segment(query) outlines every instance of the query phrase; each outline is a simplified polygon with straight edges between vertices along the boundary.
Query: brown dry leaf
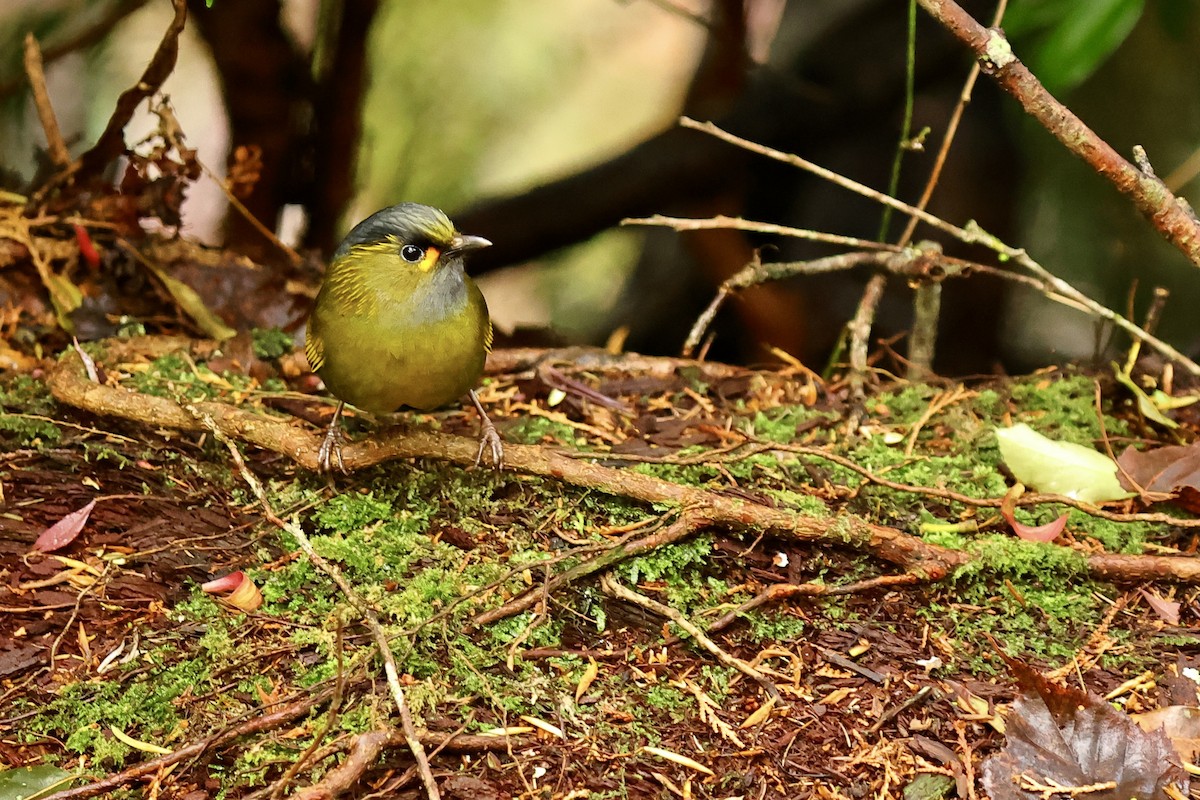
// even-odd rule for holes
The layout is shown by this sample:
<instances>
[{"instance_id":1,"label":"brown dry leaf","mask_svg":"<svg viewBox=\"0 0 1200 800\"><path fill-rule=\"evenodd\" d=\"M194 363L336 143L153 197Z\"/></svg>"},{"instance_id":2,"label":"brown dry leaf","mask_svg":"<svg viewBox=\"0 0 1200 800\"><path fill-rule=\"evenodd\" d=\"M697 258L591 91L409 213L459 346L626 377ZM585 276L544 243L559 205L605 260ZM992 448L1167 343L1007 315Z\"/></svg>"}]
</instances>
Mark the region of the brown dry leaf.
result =
<instances>
[{"instance_id":1,"label":"brown dry leaf","mask_svg":"<svg viewBox=\"0 0 1200 800\"><path fill-rule=\"evenodd\" d=\"M575 689L575 702L578 703L590 687L598 675L598 664L594 658L589 658L588 664Z\"/></svg>"},{"instance_id":2,"label":"brown dry leaf","mask_svg":"<svg viewBox=\"0 0 1200 800\"><path fill-rule=\"evenodd\" d=\"M1157 591L1141 589L1140 592L1150 607L1159 618L1171 625L1178 625L1180 621L1180 615L1181 603L1164 599Z\"/></svg>"},{"instance_id":3,"label":"brown dry leaf","mask_svg":"<svg viewBox=\"0 0 1200 800\"><path fill-rule=\"evenodd\" d=\"M1124 800L1135 797L1145 800L1167 799L1169 788L1186 780L1167 737L1161 730L1148 734L1132 719L1093 693L1056 684L1023 663L1005 658L1023 690L1007 717L1007 742L1003 750L983 763L983 786L993 800L1030 800L1042 796L1045 787L1060 787L1053 791L1068 794L1086 789L1088 800Z\"/></svg>"},{"instance_id":4,"label":"brown dry leaf","mask_svg":"<svg viewBox=\"0 0 1200 800\"><path fill-rule=\"evenodd\" d=\"M1193 706L1174 705L1130 716L1147 732L1162 730L1170 740L1180 759L1186 763L1193 764L1200 758L1200 708Z\"/></svg>"},{"instance_id":5,"label":"brown dry leaf","mask_svg":"<svg viewBox=\"0 0 1200 800\"><path fill-rule=\"evenodd\" d=\"M261 177L262 167L262 149L257 145L240 145L235 148L233 160L229 166L226 184L232 194L239 199L248 198Z\"/></svg>"},{"instance_id":6,"label":"brown dry leaf","mask_svg":"<svg viewBox=\"0 0 1200 800\"><path fill-rule=\"evenodd\" d=\"M1126 448L1117 459L1122 471L1121 478L1123 485L1128 484L1125 474L1144 490L1151 492L1176 493L1185 490L1200 492L1200 439L1190 445L1182 446L1173 445L1140 451L1131 446Z\"/></svg>"}]
</instances>

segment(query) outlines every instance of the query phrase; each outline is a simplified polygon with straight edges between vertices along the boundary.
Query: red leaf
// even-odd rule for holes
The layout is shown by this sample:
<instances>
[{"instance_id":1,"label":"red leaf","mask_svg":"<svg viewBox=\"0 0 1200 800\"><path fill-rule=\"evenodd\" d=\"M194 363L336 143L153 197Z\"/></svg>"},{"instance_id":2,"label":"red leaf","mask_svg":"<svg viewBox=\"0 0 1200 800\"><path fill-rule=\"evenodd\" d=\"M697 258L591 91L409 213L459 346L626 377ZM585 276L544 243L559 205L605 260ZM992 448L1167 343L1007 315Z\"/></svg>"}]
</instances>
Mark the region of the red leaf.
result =
<instances>
[{"instance_id":1,"label":"red leaf","mask_svg":"<svg viewBox=\"0 0 1200 800\"><path fill-rule=\"evenodd\" d=\"M54 524L43 531L32 546L33 551L51 552L59 549L71 543L80 534L88 519L97 501L93 500L84 507L68 514Z\"/></svg>"},{"instance_id":2,"label":"red leaf","mask_svg":"<svg viewBox=\"0 0 1200 800\"><path fill-rule=\"evenodd\" d=\"M205 583L201 587L204 592L211 594L229 593L222 599L234 607L247 612L256 610L263 604L263 598L261 592L251 579L243 572L239 570Z\"/></svg>"},{"instance_id":3,"label":"red leaf","mask_svg":"<svg viewBox=\"0 0 1200 800\"><path fill-rule=\"evenodd\" d=\"M97 252L89 234L83 226L75 223L73 226L80 252L85 261L91 268L95 269L99 267L101 262L100 256Z\"/></svg>"},{"instance_id":4,"label":"red leaf","mask_svg":"<svg viewBox=\"0 0 1200 800\"><path fill-rule=\"evenodd\" d=\"M1040 542L1051 542L1059 536L1065 527L1068 515L1064 513L1054 521L1038 526L1025 525L1017 521L1011 514L1005 515L1015 534L1022 540Z\"/></svg>"},{"instance_id":5,"label":"red leaf","mask_svg":"<svg viewBox=\"0 0 1200 800\"><path fill-rule=\"evenodd\" d=\"M1065 526L1068 515L1064 514L1052 522L1039 526L1026 525L1017 521L1014 514L1016 501L1024 489L1019 485L1008 492L1002 503L1001 510L1002 515L1010 525L1017 536L1023 540L1039 542L1051 542L1061 534Z\"/></svg>"}]
</instances>

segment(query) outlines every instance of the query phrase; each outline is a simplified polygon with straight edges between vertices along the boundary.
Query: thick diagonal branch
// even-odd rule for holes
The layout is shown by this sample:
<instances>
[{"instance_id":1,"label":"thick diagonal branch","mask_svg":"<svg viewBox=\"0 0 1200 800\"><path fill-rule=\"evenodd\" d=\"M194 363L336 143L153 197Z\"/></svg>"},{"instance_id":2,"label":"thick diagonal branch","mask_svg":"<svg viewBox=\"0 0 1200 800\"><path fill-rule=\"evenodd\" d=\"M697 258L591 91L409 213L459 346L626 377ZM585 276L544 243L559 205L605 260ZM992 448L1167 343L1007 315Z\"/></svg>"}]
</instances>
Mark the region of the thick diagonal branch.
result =
<instances>
[{"instance_id":1,"label":"thick diagonal branch","mask_svg":"<svg viewBox=\"0 0 1200 800\"><path fill-rule=\"evenodd\" d=\"M1078 117L1056 99L1015 55L1001 29L984 27L952 0L919 0L921 7L950 32L973 50L983 70L1020 103L1025 111L1073 153L1127 196L1160 233L1195 264L1200 267L1200 221L1185 201L1177 197L1152 173L1141 170L1121 156Z\"/></svg>"}]
</instances>

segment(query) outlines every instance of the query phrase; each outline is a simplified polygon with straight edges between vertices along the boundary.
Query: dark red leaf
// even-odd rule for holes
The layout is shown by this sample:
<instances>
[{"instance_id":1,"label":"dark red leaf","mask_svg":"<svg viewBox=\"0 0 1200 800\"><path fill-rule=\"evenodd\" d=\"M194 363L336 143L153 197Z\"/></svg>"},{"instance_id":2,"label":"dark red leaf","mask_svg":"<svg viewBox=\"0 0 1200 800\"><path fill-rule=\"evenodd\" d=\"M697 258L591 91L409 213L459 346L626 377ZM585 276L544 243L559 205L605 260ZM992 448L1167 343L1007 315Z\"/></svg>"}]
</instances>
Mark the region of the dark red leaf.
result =
<instances>
[{"instance_id":1,"label":"dark red leaf","mask_svg":"<svg viewBox=\"0 0 1200 800\"><path fill-rule=\"evenodd\" d=\"M71 543L81 532L96 504L95 499L82 508L68 514L40 534L31 548L36 551L49 552L57 550Z\"/></svg>"}]
</instances>

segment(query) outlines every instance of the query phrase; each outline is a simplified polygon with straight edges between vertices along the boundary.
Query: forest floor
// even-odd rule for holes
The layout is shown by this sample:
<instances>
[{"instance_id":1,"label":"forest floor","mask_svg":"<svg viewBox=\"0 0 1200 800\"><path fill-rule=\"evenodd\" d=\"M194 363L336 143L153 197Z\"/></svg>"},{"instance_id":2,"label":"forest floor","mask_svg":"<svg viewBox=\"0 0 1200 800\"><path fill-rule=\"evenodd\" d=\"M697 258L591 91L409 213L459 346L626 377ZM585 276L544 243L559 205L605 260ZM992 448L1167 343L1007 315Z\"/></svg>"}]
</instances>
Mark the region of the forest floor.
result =
<instances>
[{"instance_id":1,"label":"forest floor","mask_svg":"<svg viewBox=\"0 0 1200 800\"><path fill-rule=\"evenodd\" d=\"M509 447L506 468L471 467L476 421L471 411L402 416L397 429L349 419L349 439L392 442L395 453L348 446L349 474L325 478L309 468L330 402L301 392L288 337L267 333L222 349L192 341L145 339L84 345L99 369L90 382L75 351L0 383L0 764L0 797L28 798L37 784L80 798L132 788L156 798L424 796L373 634L361 609L369 606L383 629L443 798L736 797L892 798L985 797L981 766L1013 737L1013 699L1033 691L1019 664L1108 698L1106 714L1196 705L1197 589L1179 576L1101 571L1103 554L1192 555L1198 542L1186 511L1129 502L1104 518L1060 502L1019 504L1017 520L1035 526L1069 512L1066 527L1051 544L1018 539L997 506L1014 482L1002 465L994 430L1022 421L1051 438L1117 451L1151 433L1112 383L1067 370L976 384L878 386L864 406L848 403L849 389L801 370L763 372L703 363L570 352L522 361L498 352L481 395ZM248 582L235 597L204 591L202 583L241 570ZM350 596L303 552L296 530L351 587ZM221 407L254 416L283 438L219 417ZM1078 796L1079 786L1036 791L1036 781L1011 797ZM52 552L35 552L35 539L62 520ZM170 422L181 408L203 423Z\"/></svg>"}]
</instances>

